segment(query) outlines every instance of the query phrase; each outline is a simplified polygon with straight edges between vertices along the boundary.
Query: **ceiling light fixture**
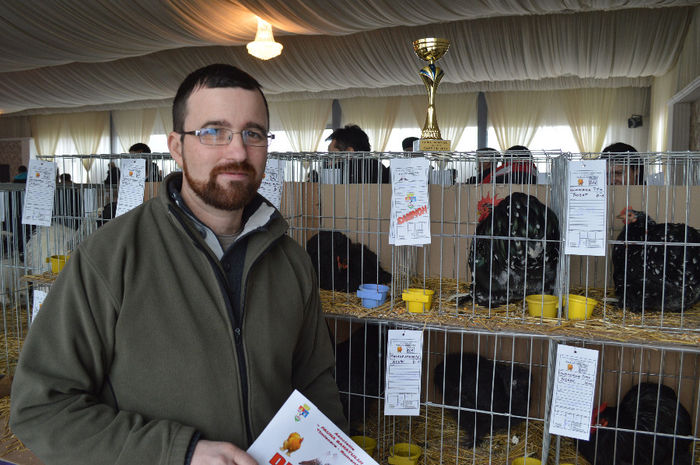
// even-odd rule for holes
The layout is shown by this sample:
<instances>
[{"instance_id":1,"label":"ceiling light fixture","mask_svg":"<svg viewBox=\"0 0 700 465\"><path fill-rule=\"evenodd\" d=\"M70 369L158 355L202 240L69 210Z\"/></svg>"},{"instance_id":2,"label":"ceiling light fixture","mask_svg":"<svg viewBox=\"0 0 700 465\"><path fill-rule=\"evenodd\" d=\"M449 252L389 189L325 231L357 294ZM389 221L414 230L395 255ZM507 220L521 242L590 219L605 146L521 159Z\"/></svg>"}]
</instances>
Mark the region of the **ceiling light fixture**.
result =
<instances>
[{"instance_id":1,"label":"ceiling light fixture","mask_svg":"<svg viewBox=\"0 0 700 465\"><path fill-rule=\"evenodd\" d=\"M274 41L272 26L267 22L258 17L258 27L255 39L254 41L247 44L248 53L259 59L266 60L273 58L281 54L284 45Z\"/></svg>"}]
</instances>

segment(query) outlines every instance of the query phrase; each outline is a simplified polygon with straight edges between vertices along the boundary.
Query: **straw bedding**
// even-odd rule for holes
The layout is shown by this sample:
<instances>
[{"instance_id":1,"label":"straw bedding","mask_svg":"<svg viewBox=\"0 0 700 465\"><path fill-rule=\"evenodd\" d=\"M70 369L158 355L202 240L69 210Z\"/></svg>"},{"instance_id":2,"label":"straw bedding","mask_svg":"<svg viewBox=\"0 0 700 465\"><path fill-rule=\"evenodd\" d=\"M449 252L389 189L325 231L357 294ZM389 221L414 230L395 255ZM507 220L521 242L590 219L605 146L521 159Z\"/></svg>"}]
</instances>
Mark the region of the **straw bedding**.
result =
<instances>
[{"instance_id":1,"label":"straw bedding","mask_svg":"<svg viewBox=\"0 0 700 465\"><path fill-rule=\"evenodd\" d=\"M388 463L391 445L401 442L416 444L423 449L423 454L418 463L428 465L451 464L474 464L478 465L507 464L514 458L526 456L540 458L542 454L543 422L537 420L522 423L510 429L510 434L506 431L497 432L491 436L486 436L482 442L472 449L464 447L460 442L462 435L456 420L449 412L439 407L428 407L422 406L419 417L381 417L382 424L378 424L376 416L368 421L364 430L365 435L377 439L378 444L374 457L379 463ZM560 445L560 462L588 464L577 452L574 439L562 438ZM550 446L550 457L554 456L554 449Z\"/></svg>"},{"instance_id":2,"label":"straw bedding","mask_svg":"<svg viewBox=\"0 0 700 465\"><path fill-rule=\"evenodd\" d=\"M588 289L588 296L600 301L589 320L575 321L530 317L522 302L517 302L490 309L473 304L457 309L454 300L448 299L457 292L468 293L468 284L450 279L425 278L414 280L410 286L435 290L431 311L424 313L408 313L399 291L382 305L372 309L363 307L359 298L352 294L321 290L321 299L324 312L330 315L337 315L403 321L448 327L494 331L508 331L552 335L560 335L607 341L656 343L700 346L700 304L682 313L658 312L647 312L640 314L624 311L611 302L603 300L614 296L609 293L605 295L602 289ZM584 289L571 289L571 293L585 295Z\"/></svg>"}]
</instances>

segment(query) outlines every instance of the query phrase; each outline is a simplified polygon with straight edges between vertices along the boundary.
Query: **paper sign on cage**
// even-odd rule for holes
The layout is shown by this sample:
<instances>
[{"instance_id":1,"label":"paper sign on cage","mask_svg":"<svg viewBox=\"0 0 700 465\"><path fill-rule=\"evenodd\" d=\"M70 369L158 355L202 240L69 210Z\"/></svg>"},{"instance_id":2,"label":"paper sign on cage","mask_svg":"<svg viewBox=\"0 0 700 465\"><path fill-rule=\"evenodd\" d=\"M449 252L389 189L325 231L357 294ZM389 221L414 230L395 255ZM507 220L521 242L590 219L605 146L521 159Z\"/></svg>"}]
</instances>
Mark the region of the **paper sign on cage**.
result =
<instances>
[{"instance_id":1,"label":"paper sign on cage","mask_svg":"<svg viewBox=\"0 0 700 465\"><path fill-rule=\"evenodd\" d=\"M571 255L605 256L606 250L606 217L607 193L606 164L605 160L584 160L582 161L570 161L568 167L569 171L567 219L565 253Z\"/></svg>"},{"instance_id":2,"label":"paper sign on cage","mask_svg":"<svg viewBox=\"0 0 700 465\"><path fill-rule=\"evenodd\" d=\"M22 216L22 224L27 225L46 226L50 226L51 222L56 184L56 178L57 168L56 163L33 159L30 160L27 175L26 192Z\"/></svg>"},{"instance_id":3,"label":"paper sign on cage","mask_svg":"<svg viewBox=\"0 0 700 465\"><path fill-rule=\"evenodd\" d=\"M126 159L121 161L121 172L117 205L116 216L120 215L127 212L143 203L145 182L145 159Z\"/></svg>"},{"instance_id":4,"label":"paper sign on cage","mask_svg":"<svg viewBox=\"0 0 700 465\"><path fill-rule=\"evenodd\" d=\"M593 404L594 400L598 352L599 351L559 344L557 350L556 366L551 411L550 433L585 440L589 440Z\"/></svg>"},{"instance_id":5,"label":"paper sign on cage","mask_svg":"<svg viewBox=\"0 0 700 465\"><path fill-rule=\"evenodd\" d=\"M415 330L388 330L385 404L384 415L404 415L415 416L419 415L420 405L422 358L423 332Z\"/></svg>"},{"instance_id":6,"label":"paper sign on cage","mask_svg":"<svg viewBox=\"0 0 700 465\"><path fill-rule=\"evenodd\" d=\"M258 192L269 201L279 210L281 207L281 201L283 192L284 174L285 174L284 163L282 160L274 159L268 159L266 164L264 176L260 186Z\"/></svg>"},{"instance_id":7,"label":"paper sign on cage","mask_svg":"<svg viewBox=\"0 0 700 465\"><path fill-rule=\"evenodd\" d=\"M391 210L391 218L389 236L389 243L393 245L423 245L431 243L430 222L430 210L428 188L429 161L425 158L410 158L406 159L394 158L391 162L392 187Z\"/></svg>"}]
</instances>

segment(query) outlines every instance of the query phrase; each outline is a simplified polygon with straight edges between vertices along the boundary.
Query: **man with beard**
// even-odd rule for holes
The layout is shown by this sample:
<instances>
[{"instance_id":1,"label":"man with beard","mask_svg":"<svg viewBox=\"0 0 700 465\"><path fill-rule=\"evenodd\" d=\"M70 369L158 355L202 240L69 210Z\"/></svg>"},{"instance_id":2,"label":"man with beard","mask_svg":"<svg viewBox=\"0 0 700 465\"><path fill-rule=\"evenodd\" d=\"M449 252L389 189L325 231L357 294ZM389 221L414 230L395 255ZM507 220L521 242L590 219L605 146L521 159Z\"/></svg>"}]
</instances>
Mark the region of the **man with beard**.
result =
<instances>
[{"instance_id":1,"label":"man with beard","mask_svg":"<svg viewBox=\"0 0 700 465\"><path fill-rule=\"evenodd\" d=\"M47 464L256 464L245 451L294 389L298 389L340 426L344 422L338 392L331 373L334 362L328 332L320 310L320 298L314 270L307 253L285 233L288 225L274 207L257 193L267 159L269 118L266 101L256 80L230 65L212 65L191 73L179 88L173 104L174 131L167 137L171 154L184 172L168 175L156 198L106 224L79 246L53 286L29 332L14 379L11 419L13 432Z\"/></svg>"}]
</instances>

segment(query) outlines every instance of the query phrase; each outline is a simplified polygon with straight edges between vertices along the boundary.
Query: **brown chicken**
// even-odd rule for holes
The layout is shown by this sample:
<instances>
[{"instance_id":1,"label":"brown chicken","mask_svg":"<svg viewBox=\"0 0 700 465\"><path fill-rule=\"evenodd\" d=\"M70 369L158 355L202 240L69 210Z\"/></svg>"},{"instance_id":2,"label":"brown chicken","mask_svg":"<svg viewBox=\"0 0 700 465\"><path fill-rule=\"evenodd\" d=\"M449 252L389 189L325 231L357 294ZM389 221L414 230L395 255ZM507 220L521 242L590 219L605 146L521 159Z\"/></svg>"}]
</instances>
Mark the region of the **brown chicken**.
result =
<instances>
[{"instance_id":1,"label":"brown chicken","mask_svg":"<svg viewBox=\"0 0 700 465\"><path fill-rule=\"evenodd\" d=\"M286 455L290 457L291 453L299 449L303 440L303 438L296 432L292 432L289 436L284 442L280 450L286 451Z\"/></svg>"}]
</instances>

